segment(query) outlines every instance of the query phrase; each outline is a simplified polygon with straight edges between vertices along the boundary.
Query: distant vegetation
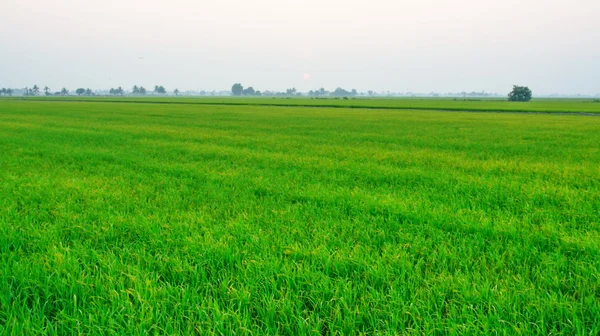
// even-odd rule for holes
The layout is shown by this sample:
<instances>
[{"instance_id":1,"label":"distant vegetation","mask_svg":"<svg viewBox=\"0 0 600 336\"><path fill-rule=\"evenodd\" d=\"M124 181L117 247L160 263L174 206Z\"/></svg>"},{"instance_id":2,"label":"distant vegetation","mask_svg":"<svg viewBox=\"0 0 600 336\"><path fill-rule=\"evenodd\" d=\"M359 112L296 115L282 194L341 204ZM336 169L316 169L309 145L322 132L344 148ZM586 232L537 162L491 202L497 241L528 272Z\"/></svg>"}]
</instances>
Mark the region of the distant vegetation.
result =
<instances>
[{"instance_id":1,"label":"distant vegetation","mask_svg":"<svg viewBox=\"0 0 600 336\"><path fill-rule=\"evenodd\" d=\"M115 89L111 88L109 91L109 94L112 95L121 95L121 97L124 93L124 91L119 85L119 87Z\"/></svg>"},{"instance_id":2,"label":"distant vegetation","mask_svg":"<svg viewBox=\"0 0 600 336\"><path fill-rule=\"evenodd\" d=\"M513 90L509 93L508 98L508 100L514 102L529 102L532 98L532 91L527 87L514 85Z\"/></svg>"},{"instance_id":3,"label":"distant vegetation","mask_svg":"<svg viewBox=\"0 0 600 336\"><path fill-rule=\"evenodd\" d=\"M134 86L132 90L132 94L134 95L138 95L142 96L146 95L147 91L143 86L137 87L139 86L135 85Z\"/></svg>"},{"instance_id":4,"label":"distant vegetation","mask_svg":"<svg viewBox=\"0 0 600 336\"><path fill-rule=\"evenodd\" d=\"M91 89L78 88L76 91L76 94L79 96L83 96L81 95L87 96L91 96L95 95L92 91Z\"/></svg>"},{"instance_id":5,"label":"distant vegetation","mask_svg":"<svg viewBox=\"0 0 600 336\"><path fill-rule=\"evenodd\" d=\"M168 94L167 93L166 89L162 86L155 85L153 93L155 94L162 95Z\"/></svg>"},{"instance_id":6,"label":"distant vegetation","mask_svg":"<svg viewBox=\"0 0 600 336\"><path fill-rule=\"evenodd\" d=\"M3 88L1 89L0 90L0 95L12 96L13 92L13 90L9 88L7 89L8 88Z\"/></svg>"},{"instance_id":7,"label":"distant vegetation","mask_svg":"<svg viewBox=\"0 0 600 336\"><path fill-rule=\"evenodd\" d=\"M237 83L232 86L231 92L233 96L284 96L289 97L300 96L304 96L305 94L298 92L296 88L290 88L283 92L275 92L267 91L263 93L254 89L253 87L249 87L245 89L240 83ZM324 97L328 96L335 97L352 97L360 95L355 88L350 91L348 91L339 87L332 92L330 92L322 88L318 90L310 90L306 95L313 97ZM375 91L368 91L368 95L372 95Z\"/></svg>"},{"instance_id":8,"label":"distant vegetation","mask_svg":"<svg viewBox=\"0 0 600 336\"><path fill-rule=\"evenodd\" d=\"M466 101L472 101L485 98L498 99L507 96L483 91L438 93L434 92L424 93L383 91L377 92L373 90L361 91L354 89L349 90L339 87L332 91L323 88L302 92L293 87L282 91L258 90L254 86L245 87L240 83L235 83L230 90L210 91L201 90L195 91L182 91L177 88L169 92L163 85L155 85L153 90L148 90L142 86L134 85L132 89L128 90L120 86L109 90L96 90L79 88L72 93L81 96L145 96L149 95L158 96L200 96L273 97L310 97L315 99L332 98L345 99L378 97L376 98L389 97L432 98L462 98ZM40 88L36 85L22 89L8 88L0 89L0 96L40 96ZM508 96L508 101L521 102L530 101L533 97L532 91L528 87L515 85ZM67 88L53 93L47 86L43 89L45 96L64 96L69 94ZM583 95L566 97L557 94L544 97L559 98L593 98ZM83 93L80 89L84 89Z\"/></svg>"}]
</instances>

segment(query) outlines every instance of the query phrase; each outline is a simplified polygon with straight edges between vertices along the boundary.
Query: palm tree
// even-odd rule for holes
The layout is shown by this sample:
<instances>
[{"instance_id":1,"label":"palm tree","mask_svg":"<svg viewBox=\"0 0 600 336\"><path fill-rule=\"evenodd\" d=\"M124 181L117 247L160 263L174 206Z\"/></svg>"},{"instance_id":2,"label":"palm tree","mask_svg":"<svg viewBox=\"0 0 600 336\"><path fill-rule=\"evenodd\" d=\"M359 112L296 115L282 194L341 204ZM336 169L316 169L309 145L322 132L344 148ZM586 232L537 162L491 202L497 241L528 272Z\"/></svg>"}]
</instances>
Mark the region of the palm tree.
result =
<instances>
[{"instance_id":1,"label":"palm tree","mask_svg":"<svg viewBox=\"0 0 600 336\"><path fill-rule=\"evenodd\" d=\"M178 96L180 92L177 88L174 90L174 94L177 96Z\"/></svg>"},{"instance_id":2,"label":"palm tree","mask_svg":"<svg viewBox=\"0 0 600 336\"><path fill-rule=\"evenodd\" d=\"M133 90L132 88L132 92L135 96L135 94L139 94L139 89L136 84L135 86L134 84Z\"/></svg>"},{"instance_id":3,"label":"palm tree","mask_svg":"<svg viewBox=\"0 0 600 336\"><path fill-rule=\"evenodd\" d=\"M39 87L37 85L34 85L33 89L32 87L32 91L33 95L38 95L39 91Z\"/></svg>"},{"instance_id":4,"label":"palm tree","mask_svg":"<svg viewBox=\"0 0 600 336\"><path fill-rule=\"evenodd\" d=\"M159 93L159 86L157 85L155 85L154 89L153 94Z\"/></svg>"},{"instance_id":5,"label":"palm tree","mask_svg":"<svg viewBox=\"0 0 600 336\"><path fill-rule=\"evenodd\" d=\"M49 94L50 88L46 86L45 86L43 90L45 91L45 95L47 96L51 94Z\"/></svg>"}]
</instances>

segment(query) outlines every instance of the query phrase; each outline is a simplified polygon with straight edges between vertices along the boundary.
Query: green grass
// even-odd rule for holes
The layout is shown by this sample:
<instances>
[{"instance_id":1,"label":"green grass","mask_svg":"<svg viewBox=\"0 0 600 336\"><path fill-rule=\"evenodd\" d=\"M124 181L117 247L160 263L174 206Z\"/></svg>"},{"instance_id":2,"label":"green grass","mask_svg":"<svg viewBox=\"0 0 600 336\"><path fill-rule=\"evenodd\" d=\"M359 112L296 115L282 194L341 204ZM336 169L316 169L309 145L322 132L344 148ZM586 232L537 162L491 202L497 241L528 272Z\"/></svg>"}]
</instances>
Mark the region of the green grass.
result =
<instances>
[{"instance_id":1,"label":"green grass","mask_svg":"<svg viewBox=\"0 0 600 336\"><path fill-rule=\"evenodd\" d=\"M13 97L13 99L52 101L116 102L128 102L174 104L240 105L308 107L335 107L358 108L385 109L443 110L450 111L477 111L500 112L526 112L549 113L600 113L600 104L592 99L535 99L528 103L509 102L505 99L475 99L417 98L350 98L346 100L342 98L337 99L333 98L321 99L302 98L232 97L206 97L200 98L147 96L149 97Z\"/></svg>"},{"instance_id":2,"label":"green grass","mask_svg":"<svg viewBox=\"0 0 600 336\"><path fill-rule=\"evenodd\" d=\"M600 331L600 118L582 116L464 113L283 107L52 102L1 100L0 109L0 334L169 334L511 334L599 335Z\"/></svg>"}]
</instances>

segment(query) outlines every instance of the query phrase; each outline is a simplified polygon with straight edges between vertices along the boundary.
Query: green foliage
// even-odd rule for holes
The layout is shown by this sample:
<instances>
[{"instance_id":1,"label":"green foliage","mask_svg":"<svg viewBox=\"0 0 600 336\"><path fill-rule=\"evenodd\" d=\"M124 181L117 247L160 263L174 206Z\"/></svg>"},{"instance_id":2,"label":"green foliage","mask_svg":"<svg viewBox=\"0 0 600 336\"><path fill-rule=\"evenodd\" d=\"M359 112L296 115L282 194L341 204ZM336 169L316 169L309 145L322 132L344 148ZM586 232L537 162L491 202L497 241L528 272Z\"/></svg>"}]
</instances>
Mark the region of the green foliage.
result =
<instances>
[{"instance_id":1,"label":"green foliage","mask_svg":"<svg viewBox=\"0 0 600 336\"><path fill-rule=\"evenodd\" d=\"M509 93L508 98L508 100L512 102L527 102L531 101L532 97L532 91L527 87L514 85L513 90Z\"/></svg>"},{"instance_id":2,"label":"green foliage","mask_svg":"<svg viewBox=\"0 0 600 336\"><path fill-rule=\"evenodd\" d=\"M334 97L340 97L355 96L358 94L356 90L354 89L353 89L350 91L348 91L344 89L337 87L330 95Z\"/></svg>"},{"instance_id":3,"label":"green foliage","mask_svg":"<svg viewBox=\"0 0 600 336\"><path fill-rule=\"evenodd\" d=\"M241 84L237 83L233 85L231 91L233 96L241 96L243 93L244 88L243 87Z\"/></svg>"},{"instance_id":4,"label":"green foliage","mask_svg":"<svg viewBox=\"0 0 600 336\"><path fill-rule=\"evenodd\" d=\"M330 95L330 92L325 90L324 88L320 88L319 90L310 90L308 94L310 95L308 96L322 97Z\"/></svg>"},{"instance_id":5,"label":"green foliage","mask_svg":"<svg viewBox=\"0 0 600 336\"><path fill-rule=\"evenodd\" d=\"M242 94L242 95L246 95L251 96L255 95L255 91L256 92L253 87L249 87L245 89L243 89Z\"/></svg>"},{"instance_id":6,"label":"green foliage","mask_svg":"<svg viewBox=\"0 0 600 336\"><path fill-rule=\"evenodd\" d=\"M291 334L581 334L594 335L600 333L598 290L600 274L600 153L600 118L567 116L479 114L376 110L168 104L124 104L1 100L0 105L0 264L0 334Z\"/></svg>"},{"instance_id":7,"label":"green foliage","mask_svg":"<svg viewBox=\"0 0 600 336\"><path fill-rule=\"evenodd\" d=\"M134 86L132 89L132 94L135 95L142 96L146 95L147 91L143 86L139 86L135 85ZM155 91L159 90L159 88L157 85L155 88Z\"/></svg>"},{"instance_id":8,"label":"green foliage","mask_svg":"<svg viewBox=\"0 0 600 336\"><path fill-rule=\"evenodd\" d=\"M112 95L116 95L123 96L124 94L124 90L120 87L116 88L112 88L109 90L109 94Z\"/></svg>"},{"instance_id":9,"label":"green foliage","mask_svg":"<svg viewBox=\"0 0 600 336\"><path fill-rule=\"evenodd\" d=\"M163 95L166 94L166 89L162 86L157 86L159 85L155 86L154 91L155 94Z\"/></svg>"}]
</instances>

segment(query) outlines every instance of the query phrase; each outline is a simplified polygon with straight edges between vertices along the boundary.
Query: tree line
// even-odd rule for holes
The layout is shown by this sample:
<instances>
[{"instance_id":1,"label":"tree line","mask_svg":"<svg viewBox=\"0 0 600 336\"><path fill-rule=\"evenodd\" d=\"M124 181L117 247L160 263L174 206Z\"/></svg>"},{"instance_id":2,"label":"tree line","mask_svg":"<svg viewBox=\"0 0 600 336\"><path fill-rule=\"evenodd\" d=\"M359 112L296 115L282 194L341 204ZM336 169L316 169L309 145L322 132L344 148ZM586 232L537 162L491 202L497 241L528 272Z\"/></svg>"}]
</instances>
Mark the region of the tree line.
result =
<instances>
[{"instance_id":1,"label":"tree line","mask_svg":"<svg viewBox=\"0 0 600 336\"><path fill-rule=\"evenodd\" d=\"M63 88L59 91L53 92L52 93L50 88L46 86L43 89L45 95L48 96L65 96L69 94L69 91L65 88ZM27 96L36 96L40 94L40 88L36 85L32 86L34 87L28 88L30 87L25 87L22 91L22 95Z\"/></svg>"},{"instance_id":2,"label":"tree line","mask_svg":"<svg viewBox=\"0 0 600 336\"><path fill-rule=\"evenodd\" d=\"M287 89L283 92L276 92L268 91L262 92L251 87L245 88L239 83L235 83L231 89L232 96L284 96L288 97L305 95L294 88ZM371 97L378 94L370 90L365 93L358 93L356 89L348 90L338 87L332 92L328 91L323 88L316 90L310 90L306 95L312 97L352 97L360 95L362 96L367 95ZM508 100L514 102L529 102L532 98L532 92L528 87L515 85L512 90L508 95ZM0 89L0 95L10 96L20 93L25 96L38 96L41 90L39 86L35 85L32 87L27 87L21 90L16 88L16 92L9 88L4 88ZM63 88L59 91L53 92L46 85L43 89L45 96L66 96L70 93L68 89ZM148 90L142 86L133 85L131 95L144 96L148 94ZM79 88L74 91L79 96L91 96L99 94L88 88ZM112 88L108 91L108 95L121 96L128 94L121 86L116 88ZM163 86L155 85L152 95L166 95L167 91ZM177 96L181 93L176 89L172 92Z\"/></svg>"},{"instance_id":3,"label":"tree line","mask_svg":"<svg viewBox=\"0 0 600 336\"><path fill-rule=\"evenodd\" d=\"M42 91L38 85L34 85L33 87L26 87L21 90L17 89L17 93L20 92L24 96L39 96L41 91ZM64 87L60 91L52 92L50 88L46 86L43 89L45 96L66 96L70 94L70 91ZM79 96L93 96L99 94L88 88L79 88L74 91ZM147 94L147 89L142 86L134 85L130 94L143 96ZM109 95L125 95L126 91L120 86L116 88L111 88L108 92ZM167 90L162 86L156 85L151 93L157 95L167 95ZM0 95L11 96L16 93L13 89L7 88L2 88L0 91ZM176 96L180 94L180 90L176 89L173 92Z\"/></svg>"},{"instance_id":4,"label":"tree line","mask_svg":"<svg viewBox=\"0 0 600 336\"><path fill-rule=\"evenodd\" d=\"M13 92L13 90L9 88L8 89L6 88L1 88L0 91L0 95L12 96Z\"/></svg>"},{"instance_id":5,"label":"tree line","mask_svg":"<svg viewBox=\"0 0 600 336\"><path fill-rule=\"evenodd\" d=\"M231 92L233 96L300 96L304 95L295 88L290 88L283 92L276 92L266 91L262 94L261 91L256 90L252 87L244 88L242 84L236 83L231 87ZM311 90L308 92L308 96L315 97L323 97L330 96L335 97L354 96L358 96L359 94L355 88L350 91L348 91L342 88L338 87L332 92L328 91L323 88L316 90ZM368 91L368 95L373 95L375 91Z\"/></svg>"}]
</instances>

